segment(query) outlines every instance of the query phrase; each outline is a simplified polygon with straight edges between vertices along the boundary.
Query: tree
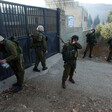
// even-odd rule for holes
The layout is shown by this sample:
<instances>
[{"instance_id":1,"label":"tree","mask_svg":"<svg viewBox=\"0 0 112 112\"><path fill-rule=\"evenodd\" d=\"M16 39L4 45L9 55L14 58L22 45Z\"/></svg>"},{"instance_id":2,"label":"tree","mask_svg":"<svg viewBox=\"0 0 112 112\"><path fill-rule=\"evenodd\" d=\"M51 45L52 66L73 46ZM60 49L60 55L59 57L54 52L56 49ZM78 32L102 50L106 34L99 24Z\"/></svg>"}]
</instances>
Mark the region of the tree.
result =
<instances>
[{"instance_id":1,"label":"tree","mask_svg":"<svg viewBox=\"0 0 112 112\"><path fill-rule=\"evenodd\" d=\"M112 22L112 11L110 11L107 18L107 22L110 23Z\"/></svg>"},{"instance_id":2,"label":"tree","mask_svg":"<svg viewBox=\"0 0 112 112\"><path fill-rule=\"evenodd\" d=\"M112 11L110 11L108 17L108 23L101 24L101 23L96 26L96 31L95 32L97 37L101 36L102 37L106 40L111 37L109 36L112 36ZM96 24L98 23L97 19L93 22Z\"/></svg>"},{"instance_id":3,"label":"tree","mask_svg":"<svg viewBox=\"0 0 112 112\"><path fill-rule=\"evenodd\" d=\"M92 23L93 23L91 15L89 13L88 24L88 28L91 28Z\"/></svg>"},{"instance_id":4,"label":"tree","mask_svg":"<svg viewBox=\"0 0 112 112\"><path fill-rule=\"evenodd\" d=\"M95 28L100 22L99 15L97 15L97 16L94 20L93 28L94 27Z\"/></svg>"},{"instance_id":5,"label":"tree","mask_svg":"<svg viewBox=\"0 0 112 112\"><path fill-rule=\"evenodd\" d=\"M101 32L103 25L102 23L101 23L97 25L95 29L95 33L97 37L97 38L101 36Z\"/></svg>"}]
</instances>

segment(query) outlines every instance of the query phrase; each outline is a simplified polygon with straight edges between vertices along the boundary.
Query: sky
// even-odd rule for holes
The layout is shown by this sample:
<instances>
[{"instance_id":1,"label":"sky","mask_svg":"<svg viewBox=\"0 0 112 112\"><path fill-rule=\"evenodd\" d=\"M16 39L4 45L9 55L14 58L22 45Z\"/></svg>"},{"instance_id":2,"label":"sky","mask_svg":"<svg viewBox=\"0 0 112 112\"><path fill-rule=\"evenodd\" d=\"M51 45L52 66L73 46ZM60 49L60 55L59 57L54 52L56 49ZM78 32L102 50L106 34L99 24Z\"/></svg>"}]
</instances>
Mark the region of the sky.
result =
<instances>
[{"instance_id":1,"label":"sky","mask_svg":"<svg viewBox=\"0 0 112 112\"><path fill-rule=\"evenodd\" d=\"M45 1L43 0L1 0L3 1L7 1L21 4L33 6L45 7Z\"/></svg>"},{"instance_id":2,"label":"sky","mask_svg":"<svg viewBox=\"0 0 112 112\"><path fill-rule=\"evenodd\" d=\"M17 3L28 5L37 6L42 7L46 7L45 2L44 0L5 0L3 1L8 1L12 2ZM82 3L99 3L112 4L112 0L76 0L74 1L78 1ZM66 1L67 1L68 0L66 0Z\"/></svg>"},{"instance_id":3,"label":"sky","mask_svg":"<svg viewBox=\"0 0 112 112\"><path fill-rule=\"evenodd\" d=\"M91 4L95 3L94 4L98 3L111 4L112 4L112 0L76 0L74 1L78 1L82 3L93 3Z\"/></svg>"}]
</instances>

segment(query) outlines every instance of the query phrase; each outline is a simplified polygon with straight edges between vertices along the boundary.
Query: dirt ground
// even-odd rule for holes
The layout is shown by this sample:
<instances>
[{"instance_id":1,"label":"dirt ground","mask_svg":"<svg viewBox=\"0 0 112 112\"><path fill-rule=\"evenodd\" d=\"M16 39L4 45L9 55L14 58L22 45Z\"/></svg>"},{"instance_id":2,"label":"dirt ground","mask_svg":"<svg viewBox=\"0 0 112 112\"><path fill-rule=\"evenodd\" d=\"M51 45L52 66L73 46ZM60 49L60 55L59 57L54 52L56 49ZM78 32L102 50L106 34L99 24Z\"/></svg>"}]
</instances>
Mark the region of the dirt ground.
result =
<instances>
[{"instance_id":1,"label":"dirt ground","mask_svg":"<svg viewBox=\"0 0 112 112\"><path fill-rule=\"evenodd\" d=\"M6 91L5 92L0 94L0 112L112 112L112 64L98 60L96 60L96 58L92 59L86 58L85 59L79 58L77 62L77 67L75 75L74 73L74 78L76 82L77 83L73 84L66 80L66 84L67 88L66 89L62 89L61 85L61 81L63 70L63 62L61 58L55 65L51 67L45 75L40 75L35 78L28 80L24 83L24 87L22 91L18 93L14 94L11 93Z\"/></svg>"},{"instance_id":2,"label":"dirt ground","mask_svg":"<svg viewBox=\"0 0 112 112\"><path fill-rule=\"evenodd\" d=\"M96 57L101 58L99 59L104 60L108 57L109 51L109 46L107 46L101 41L100 41L94 46L92 54L93 55ZM83 54L83 53L85 49L86 48L83 48L80 53ZM87 55L89 55L88 52Z\"/></svg>"}]
</instances>

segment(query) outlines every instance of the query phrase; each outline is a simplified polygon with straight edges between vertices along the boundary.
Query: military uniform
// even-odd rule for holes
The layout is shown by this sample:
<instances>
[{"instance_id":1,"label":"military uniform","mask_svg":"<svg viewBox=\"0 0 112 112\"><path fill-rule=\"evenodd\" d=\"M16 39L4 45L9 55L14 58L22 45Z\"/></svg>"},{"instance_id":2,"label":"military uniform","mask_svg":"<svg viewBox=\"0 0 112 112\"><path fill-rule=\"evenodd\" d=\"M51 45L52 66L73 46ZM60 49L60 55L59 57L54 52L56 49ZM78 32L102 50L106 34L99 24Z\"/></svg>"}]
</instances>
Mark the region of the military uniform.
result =
<instances>
[{"instance_id":1,"label":"military uniform","mask_svg":"<svg viewBox=\"0 0 112 112\"><path fill-rule=\"evenodd\" d=\"M24 79L24 62L22 50L15 42L8 40L4 40L4 44L2 45L1 45L0 49L1 53L2 51L5 57L7 63L8 62L9 63L11 67L14 72L14 73L16 76L17 80L17 84L15 85L18 85L22 87ZM18 93L18 90L17 91Z\"/></svg>"},{"instance_id":2,"label":"military uniform","mask_svg":"<svg viewBox=\"0 0 112 112\"><path fill-rule=\"evenodd\" d=\"M109 47L109 51L110 51L108 56L107 61L110 61L112 57L112 38L108 41Z\"/></svg>"},{"instance_id":3,"label":"military uniform","mask_svg":"<svg viewBox=\"0 0 112 112\"><path fill-rule=\"evenodd\" d=\"M69 79L72 83L75 83L72 78L75 70L76 68L76 62L78 55L78 49L81 49L82 47L78 42L72 45L70 42L68 43L63 46L62 53L63 58L64 62L64 69L62 79L62 86L65 85L65 81L67 80L68 76L70 76ZM65 88L64 86L63 88Z\"/></svg>"},{"instance_id":4,"label":"military uniform","mask_svg":"<svg viewBox=\"0 0 112 112\"><path fill-rule=\"evenodd\" d=\"M90 50L89 55L90 59L92 57L91 54L92 56L93 47L94 47L96 42L97 42L95 37L95 33L89 33L86 35L87 39L86 41L87 43L86 50L85 48L83 59L85 57L87 52Z\"/></svg>"},{"instance_id":5,"label":"military uniform","mask_svg":"<svg viewBox=\"0 0 112 112\"><path fill-rule=\"evenodd\" d=\"M36 59L35 66L33 70L35 71L37 68L39 64L40 61L43 67L43 69L46 68L46 63L45 54L47 50L47 46L45 34L44 36L43 32L39 31L35 34L33 35L32 36L33 40L32 41L31 48L34 48L35 50L36 55Z\"/></svg>"}]
</instances>

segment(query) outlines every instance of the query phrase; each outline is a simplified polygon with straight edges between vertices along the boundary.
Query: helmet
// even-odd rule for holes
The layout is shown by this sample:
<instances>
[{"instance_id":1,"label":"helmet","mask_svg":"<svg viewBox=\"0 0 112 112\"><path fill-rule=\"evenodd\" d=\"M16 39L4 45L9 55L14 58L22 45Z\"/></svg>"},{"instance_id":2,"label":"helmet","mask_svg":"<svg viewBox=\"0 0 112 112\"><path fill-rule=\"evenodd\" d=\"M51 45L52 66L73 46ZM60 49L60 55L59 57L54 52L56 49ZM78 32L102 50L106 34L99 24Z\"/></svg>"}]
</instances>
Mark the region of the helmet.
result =
<instances>
[{"instance_id":1,"label":"helmet","mask_svg":"<svg viewBox=\"0 0 112 112\"><path fill-rule=\"evenodd\" d=\"M71 39L72 39L72 41L75 39L79 40L79 37L77 35L73 35Z\"/></svg>"},{"instance_id":2,"label":"helmet","mask_svg":"<svg viewBox=\"0 0 112 112\"><path fill-rule=\"evenodd\" d=\"M39 25L36 30L39 31L44 32L44 27L41 25Z\"/></svg>"},{"instance_id":3,"label":"helmet","mask_svg":"<svg viewBox=\"0 0 112 112\"><path fill-rule=\"evenodd\" d=\"M0 41L3 41L4 39L0 34Z\"/></svg>"}]
</instances>

